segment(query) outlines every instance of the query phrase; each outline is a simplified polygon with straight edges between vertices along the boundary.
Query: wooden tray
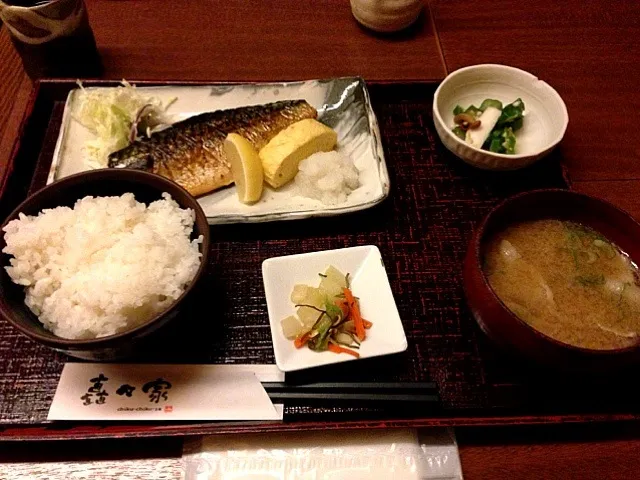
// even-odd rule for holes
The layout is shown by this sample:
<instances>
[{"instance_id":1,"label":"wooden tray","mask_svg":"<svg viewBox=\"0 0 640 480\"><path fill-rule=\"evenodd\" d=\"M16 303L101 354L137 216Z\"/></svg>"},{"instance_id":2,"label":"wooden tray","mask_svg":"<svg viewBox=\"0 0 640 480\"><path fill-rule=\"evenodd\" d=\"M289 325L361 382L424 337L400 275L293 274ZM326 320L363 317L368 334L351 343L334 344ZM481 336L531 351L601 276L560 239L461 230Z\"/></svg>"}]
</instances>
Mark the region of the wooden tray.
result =
<instances>
[{"instance_id":1,"label":"wooden tray","mask_svg":"<svg viewBox=\"0 0 640 480\"><path fill-rule=\"evenodd\" d=\"M464 302L461 283L461 262L473 227L497 201L513 193L535 188L569 186L558 153L525 171L506 173L484 172L471 168L450 155L438 141L431 119L431 105L435 85L427 83L368 85L378 119L391 180L391 193L388 199L372 209L338 217L266 224L213 226L209 274L206 280L209 294L189 313L161 332L153 347L139 353L133 361L152 363L274 363L260 269L261 261L272 256L366 244L379 245L409 341L409 349L402 354L289 375L286 381L325 382L436 382L440 404L386 405L286 404L284 423L106 423L84 424L47 422L46 415L66 357L26 339L5 322L0 320L0 439L117 437L339 428L573 422L640 419L638 395L628 388L623 374L616 378L566 378L524 364L497 351L477 328ZM26 194L44 186L60 125L66 95L76 84L70 81L46 80L37 84L6 181L2 183L0 211L5 216Z\"/></svg>"}]
</instances>

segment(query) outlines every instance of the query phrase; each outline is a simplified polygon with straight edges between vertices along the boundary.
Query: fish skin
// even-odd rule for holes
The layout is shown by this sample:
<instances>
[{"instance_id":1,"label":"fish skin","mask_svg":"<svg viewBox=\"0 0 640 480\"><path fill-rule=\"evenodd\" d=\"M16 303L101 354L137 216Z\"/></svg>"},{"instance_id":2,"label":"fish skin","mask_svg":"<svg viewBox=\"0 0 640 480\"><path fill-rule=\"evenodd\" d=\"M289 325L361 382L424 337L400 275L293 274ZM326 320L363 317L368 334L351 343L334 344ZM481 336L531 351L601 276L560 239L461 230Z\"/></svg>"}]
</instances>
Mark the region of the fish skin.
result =
<instances>
[{"instance_id":1,"label":"fish skin","mask_svg":"<svg viewBox=\"0 0 640 480\"><path fill-rule=\"evenodd\" d=\"M231 168L224 150L224 141L228 133L235 132L247 139L258 151L283 129L300 120L317 117L317 111L304 100L288 100L268 104L243 107L200 114L176 123L166 129L153 134L149 137L134 141L128 146L109 155L109 168L130 168L144 170L161 175L176 182L194 196L202 195L233 183Z\"/></svg>"}]
</instances>

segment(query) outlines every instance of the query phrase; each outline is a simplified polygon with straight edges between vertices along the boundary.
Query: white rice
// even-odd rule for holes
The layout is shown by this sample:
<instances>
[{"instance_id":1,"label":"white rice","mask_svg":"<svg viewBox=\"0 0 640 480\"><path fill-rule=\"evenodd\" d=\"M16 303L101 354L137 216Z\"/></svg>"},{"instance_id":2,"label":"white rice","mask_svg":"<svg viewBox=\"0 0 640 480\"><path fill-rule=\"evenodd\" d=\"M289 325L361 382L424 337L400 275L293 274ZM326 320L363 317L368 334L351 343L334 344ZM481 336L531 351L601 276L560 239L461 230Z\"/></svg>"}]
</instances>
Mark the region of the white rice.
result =
<instances>
[{"instance_id":1,"label":"white rice","mask_svg":"<svg viewBox=\"0 0 640 480\"><path fill-rule=\"evenodd\" d=\"M106 336L126 330L142 323L163 310L182 294L195 275L200 264L199 239L190 241L195 215L192 209L181 209L168 193L148 206L136 201L133 194L127 193L119 197L86 197L77 201L73 208L65 207L44 210L36 217L22 214L4 228L7 247L2 252L15 256L6 270L14 282L25 286L27 306L37 315L44 326L58 336L70 339L86 339Z\"/></svg>"},{"instance_id":2,"label":"white rice","mask_svg":"<svg viewBox=\"0 0 640 480\"><path fill-rule=\"evenodd\" d=\"M314 153L299 164L299 171L295 178L296 191L297 195L316 199L327 205L333 205L345 202L349 194L359 186L359 173L350 158L336 151Z\"/></svg>"}]
</instances>

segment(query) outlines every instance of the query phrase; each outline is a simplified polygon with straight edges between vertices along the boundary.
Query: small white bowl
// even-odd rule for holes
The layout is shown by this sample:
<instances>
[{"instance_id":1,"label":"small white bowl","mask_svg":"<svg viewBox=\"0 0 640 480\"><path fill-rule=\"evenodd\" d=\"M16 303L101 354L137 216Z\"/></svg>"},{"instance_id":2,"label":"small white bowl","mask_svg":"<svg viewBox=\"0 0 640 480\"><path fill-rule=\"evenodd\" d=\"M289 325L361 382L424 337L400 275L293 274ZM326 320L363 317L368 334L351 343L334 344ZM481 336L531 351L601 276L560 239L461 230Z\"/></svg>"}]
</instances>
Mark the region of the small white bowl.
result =
<instances>
[{"instance_id":1,"label":"small white bowl","mask_svg":"<svg viewBox=\"0 0 640 480\"><path fill-rule=\"evenodd\" d=\"M265 260L262 265L263 279L276 363L279 369L286 372L354 360L353 356L346 354L337 354L330 352L315 352L306 347L297 350L293 342L284 336L281 326L281 320L290 315L295 314L296 309L290 298L291 292L295 284L303 284L318 287L320 279L318 273L324 272L328 266L333 265L342 272L350 274L351 287L355 296L359 298L362 316L373 323L360 347L360 359L402 352L407 349L407 341L379 249L375 246L360 246L343 249L330 250L272 258Z\"/></svg>"},{"instance_id":2,"label":"small white bowl","mask_svg":"<svg viewBox=\"0 0 640 480\"><path fill-rule=\"evenodd\" d=\"M446 77L435 92L433 104L433 117L437 133L446 148L467 163L483 169L498 170L513 170L525 167L544 157L562 140L568 125L568 115L566 107L560 95L549 85L528 72L509 66L493 64L482 64L462 68L453 72ZM525 105L523 127L516 132L516 154L512 155L494 153L471 146L459 138L452 132L453 120L453 110L457 104L465 108L472 104L478 106L485 98L493 98L501 101L506 105L521 97Z\"/></svg>"}]
</instances>

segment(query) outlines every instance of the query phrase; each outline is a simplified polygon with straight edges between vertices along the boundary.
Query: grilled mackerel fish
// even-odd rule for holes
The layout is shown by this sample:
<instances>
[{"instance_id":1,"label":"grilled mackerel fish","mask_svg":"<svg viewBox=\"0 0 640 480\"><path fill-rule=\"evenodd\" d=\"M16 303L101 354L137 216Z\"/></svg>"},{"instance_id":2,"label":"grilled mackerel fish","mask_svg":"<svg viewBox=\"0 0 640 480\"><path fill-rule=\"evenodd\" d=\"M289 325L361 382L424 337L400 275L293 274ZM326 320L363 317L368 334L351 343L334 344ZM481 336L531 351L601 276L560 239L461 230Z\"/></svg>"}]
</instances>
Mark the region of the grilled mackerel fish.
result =
<instances>
[{"instance_id":1,"label":"grilled mackerel fish","mask_svg":"<svg viewBox=\"0 0 640 480\"><path fill-rule=\"evenodd\" d=\"M304 100L291 100L199 114L174 124L170 127L145 138L133 142L128 146L109 155L109 168L131 168L144 170L161 175L174 181L196 197L228 185L233 182L231 167L226 157L223 144L227 134L234 132L246 138L258 151L283 129L300 120L317 117L317 111Z\"/></svg>"}]
</instances>

